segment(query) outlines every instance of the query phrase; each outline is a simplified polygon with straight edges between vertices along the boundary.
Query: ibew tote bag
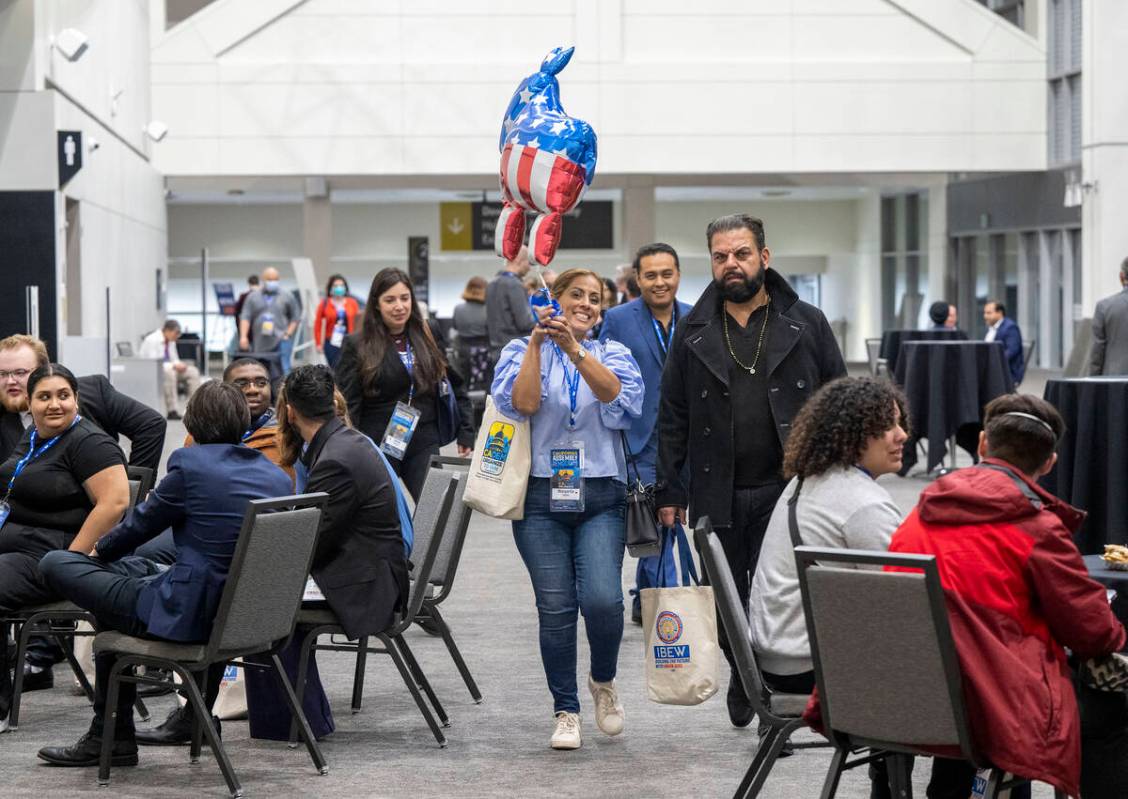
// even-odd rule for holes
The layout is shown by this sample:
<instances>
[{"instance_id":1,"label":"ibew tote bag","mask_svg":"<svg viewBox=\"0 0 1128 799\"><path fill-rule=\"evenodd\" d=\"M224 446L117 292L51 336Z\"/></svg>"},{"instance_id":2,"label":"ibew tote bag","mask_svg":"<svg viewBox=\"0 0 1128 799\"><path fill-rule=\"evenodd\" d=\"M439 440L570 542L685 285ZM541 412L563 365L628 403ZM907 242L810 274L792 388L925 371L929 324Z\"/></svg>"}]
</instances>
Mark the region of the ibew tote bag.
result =
<instances>
[{"instance_id":1,"label":"ibew tote bag","mask_svg":"<svg viewBox=\"0 0 1128 799\"><path fill-rule=\"evenodd\" d=\"M487 396L485 410L475 446L464 494L464 504L491 517L521 521L531 466L530 431L528 421L519 421L505 416L496 408L491 397Z\"/></svg>"}]
</instances>

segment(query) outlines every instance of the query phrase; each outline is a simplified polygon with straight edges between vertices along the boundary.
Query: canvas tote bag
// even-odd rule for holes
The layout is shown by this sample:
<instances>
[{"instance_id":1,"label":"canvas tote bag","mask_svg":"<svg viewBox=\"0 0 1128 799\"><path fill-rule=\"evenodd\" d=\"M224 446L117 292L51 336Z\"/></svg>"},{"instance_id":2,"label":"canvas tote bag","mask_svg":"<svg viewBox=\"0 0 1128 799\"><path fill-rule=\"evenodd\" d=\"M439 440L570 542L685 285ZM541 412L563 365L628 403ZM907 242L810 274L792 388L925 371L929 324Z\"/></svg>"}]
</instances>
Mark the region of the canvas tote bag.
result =
<instances>
[{"instance_id":1,"label":"canvas tote bag","mask_svg":"<svg viewBox=\"0 0 1128 799\"><path fill-rule=\"evenodd\" d=\"M488 516L511 520L521 520L531 466L530 431L528 422L511 419L498 411L491 397L487 396L485 409L474 450L464 495L466 505Z\"/></svg>"},{"instance_id":2,"label":"canvas tote bag","mask_svg":"<svg viewBox=\"0 0 1128 799\"><path fill-rule=\"evenodd\" d=\"M712 587L698 585L665 587L665 570L660 562L658 571L660 587L643 589L641 593L642 620L644 631L646 681L648 698L657 703L677 705L694 705L702 703L717 692L720 654L714 595ZM663 549L662 559L668 551ZM697 583L695 570L692 576Z\"/></svg>"}]
</instances>

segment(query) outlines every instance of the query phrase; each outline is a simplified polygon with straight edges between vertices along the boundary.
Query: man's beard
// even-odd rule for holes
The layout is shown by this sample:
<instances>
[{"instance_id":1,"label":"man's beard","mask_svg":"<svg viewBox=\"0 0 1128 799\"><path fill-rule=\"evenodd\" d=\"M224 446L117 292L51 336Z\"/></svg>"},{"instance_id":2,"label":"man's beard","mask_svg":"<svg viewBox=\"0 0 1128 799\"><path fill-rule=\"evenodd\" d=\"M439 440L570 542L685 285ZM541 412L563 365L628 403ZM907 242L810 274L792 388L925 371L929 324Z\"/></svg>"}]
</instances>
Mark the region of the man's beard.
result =
<instances>
[{"instance_id":1,"label":"man's beard","mask_svg":"<svg viewBox=\"0 0 1128 799\"><path fill-rule=\"evenodd\" d=\"M13 413L20 413L28 410L28 399L26 394L22 394L17 397L14 397L5 392L0 397L0 401L6 411Z\"/></svg>"},{"instance_id":2,"label":"man's beard","mask_svg":"<svg viewBox=\"0 0 1128 799\"><path fill-rule=\"evenodd\" d=\"M739 282L729 282L723 274L720 279L715 279L714 283L720 291L726 301L737 303L747 302L757 295L763 286L765 278L765 268L761 266L757 275L753 277L743 276Z\"/></svg>"}]
</instances>

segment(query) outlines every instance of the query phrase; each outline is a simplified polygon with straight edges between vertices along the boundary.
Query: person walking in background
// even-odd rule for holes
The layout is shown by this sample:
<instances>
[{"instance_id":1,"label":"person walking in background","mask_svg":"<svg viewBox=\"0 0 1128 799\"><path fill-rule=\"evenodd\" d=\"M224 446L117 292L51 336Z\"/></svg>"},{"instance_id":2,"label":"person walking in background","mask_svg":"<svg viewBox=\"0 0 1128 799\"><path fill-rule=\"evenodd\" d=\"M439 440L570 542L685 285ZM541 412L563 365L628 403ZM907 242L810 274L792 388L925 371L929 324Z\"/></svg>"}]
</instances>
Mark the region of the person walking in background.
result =
<instances>
[{"instance_id":1,"label":"person walking in background","mask_svg":"<svg viewBox=\"0 0 1128 799\"><path fill-rule=\"evenodd\" d=\"M691 310L691 306L676 300L681 274L677 252L669 244L655 243L641 247L635 255L633 265L643 297L610 309L603 320L599 340L617 340L629 349L640 369L645 388L642 412L632 423L627 435L627 442L644 483L654 485L658 447L657 421L663 367L679 320ZM632 621L641 624L640 589L659 586L658 556L639 558L636 571L636 583L632 603ZM666 560L667 572L674 572L674 577L665 581L667 585L676 584L676 567L673 557ZM672 542L663 541L663 546L672 546Z\"/></svg>"},{"instance_id":2,"label":"person walking in background","mask_svg":"<svg viewBox=\"0 0 1128 799\"><path fill-rule=\"evenodd\" d=\"M319 351L323 353L329 366L335 368L345 336L355 332L356 318L359 312L359 304L355 298L351 296L347 281L341 274L333 274L328 281L325 296L319 304L313 322L315 343Z\"/></svg>"},{"instance_id":3,"label":"person walking in background","mask_svg":"<svg viewBox=\"0 0 1128 799\"><path fill-rule=\"evenodd\" d=\"M244 351L253 351L257 353L277 353L282 374L288 374L291 367L290 358L293 346L293 337L296 332L300 318L300 310L294 298L290 293L281 290L278 270L268 266L262 273L263 287L261 291L249 293L243 304L239 319L239 350Z\"/></svg>"},{"instance_id":4,"label":"person walking in background","mask_svg":"<svg viewBox=\"0 0 1128 799\"><path fill-rule=\"evenodd\" d=\"M474 444L473 414L461 375L446 364L444 339L438 325L425 321L418 306L409 276L400 269L386 268L377 274L372 283L360 331L346 337L335 372L338 386L348 402L350 416L356 428L380 445L405 483L412 498L418 499L432 458L447 441L441 440L440 413L455 427L459 455L468 456ZM459 412L450 417L452 395Z\"/></svg>"},{"instance_id":5,"label":"person walking in background","mask_svg":"<svg viewBox=\"0 0 1128 799\"><path fill-rule=\"evenodd\" d=\"M583 613L591 657L588 687L593 697L597 726L609 736L621 733L625 716L614 684L623 629L622 564L626 542L625 519L626 469L619 435L641 414L644 388L640 371L628 349L617 341L591 341L589 330L598 322L603 282L590 270L570 269L558 276L552 292L561 309L555 316L551 307L538 308L539 321L529 337L509 342L498 363L492 389L493 400L503 415L530 421L532 462L522 520L513 522L514 539L531 579L537 602L541 656L554 704L555 722L550 744L555 750L581 747L580 712L576 675L577 612Z\"/></svg>"},{"instance_id":6,"label":"person walking in background","mask_svg":"<svg viewBox=\"0 0 1128 799\"><path fill-rule=\"evenodd\" d=\"M1102 299L1097 303L1092 324L1092 343L1090 353L1090 374L1094 376L1107 375L1128 375L1128 257L1120 265L1119 278L1122 290L1118 293Z\"/></svg>"},{"instance_id":7,"label":"person walking in background","mask_svg":"<svg viewBox=\"0 0 1128 799\"><path fill-rule=\"evenodd\" d=\"M161 328L145 336L139 349L139 357L163 361L164 370L162 388L166 414L169 420L179 420L181 417L178 411L178 389L183 384L189 400L200 384L200 373L197 365L184 363L179 356L176 344L181 332L181 326L176 319L167 319Z\"/></svg>"},{"instance_id":8,"label":"person walking in background","mask_svg":"<svg viewBox=\"0 0 1128 799\"><path fill-rule=\"evenodd\" d=\"M467 378L467 391L488 391L492 382L493 364L490 355L486 302L487 281L478 275L469 279L462 294L462 302L454 308L452 322L457 338L456 350L461 373Z\"/></svg>"},{"instance_id":9,"label":"person walking in background","mask_svg":"<svg viewBox=\"0 0 1128 799\"><path fill-rule=\"evenodd\" d=\"M983 317L988 328L985 337L986 342L998 341L1003 344L1008 365L1015 386L1022 382L1025 370L1025 364L1021 331L1016 323L1006 315L1006 307L997 301L989 300L984 306Z\"/></svg>"},{"instance_id":10,"label":"person walking in background","mask_svg":"<svg viewBox=\"0 0 1128 799\"><path fill-rule=\"evenodd\" d=\"M750 582L768 521L785 484L781 472L783 449L792 423L804 403L821 385L846 374L846 367L831 329L821 310L800 300L786 279L771 267L762 220L736 213L712 221L706 231L714 280L678 327L664 371L659 413L659 448L656 495L660 524L668 527L685 518L686 505L692 506L695 517L709 516L722 543L742 604L747 606ZM740 728L750 723L754 714L734 667L727 696L730 721ZM721 646L732 665L731 649L722 635ZM688 463L689 487L681 476Z\"/></svg>"},{"instance_id":11,"label":"person walking in background","mask_svg":"<svg viewBox=\"0 0 1128 799\"><path fill-rule=\"evenodd\" d=\"M530 269L527 247L522 246L513 261L507 261L504 268L487 284L486 295L487 325L491 351L491 360L496 363L502 349L514 339L529 335L535 322L523 283L523 279Z\"/></svg>"}]
</instances>

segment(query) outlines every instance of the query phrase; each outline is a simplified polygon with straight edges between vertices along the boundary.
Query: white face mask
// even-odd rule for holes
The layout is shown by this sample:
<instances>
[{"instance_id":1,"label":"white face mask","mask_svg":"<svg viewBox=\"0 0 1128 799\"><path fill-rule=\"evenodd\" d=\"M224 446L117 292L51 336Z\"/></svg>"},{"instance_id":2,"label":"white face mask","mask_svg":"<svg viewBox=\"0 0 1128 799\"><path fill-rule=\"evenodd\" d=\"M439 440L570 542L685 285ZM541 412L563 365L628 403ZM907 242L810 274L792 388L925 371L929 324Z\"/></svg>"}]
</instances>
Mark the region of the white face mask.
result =
<instances>
[{"instance_id":1,"label":"white face mask","mask_svg":"<svg viewBox=\"0 0 1128 799\"><path fill-rule=\"evenodd\" d=\"M268 280L264 282L264 290L268 293L276 293L279 289L279 280Z\"/></svg>"}]
</instances>

